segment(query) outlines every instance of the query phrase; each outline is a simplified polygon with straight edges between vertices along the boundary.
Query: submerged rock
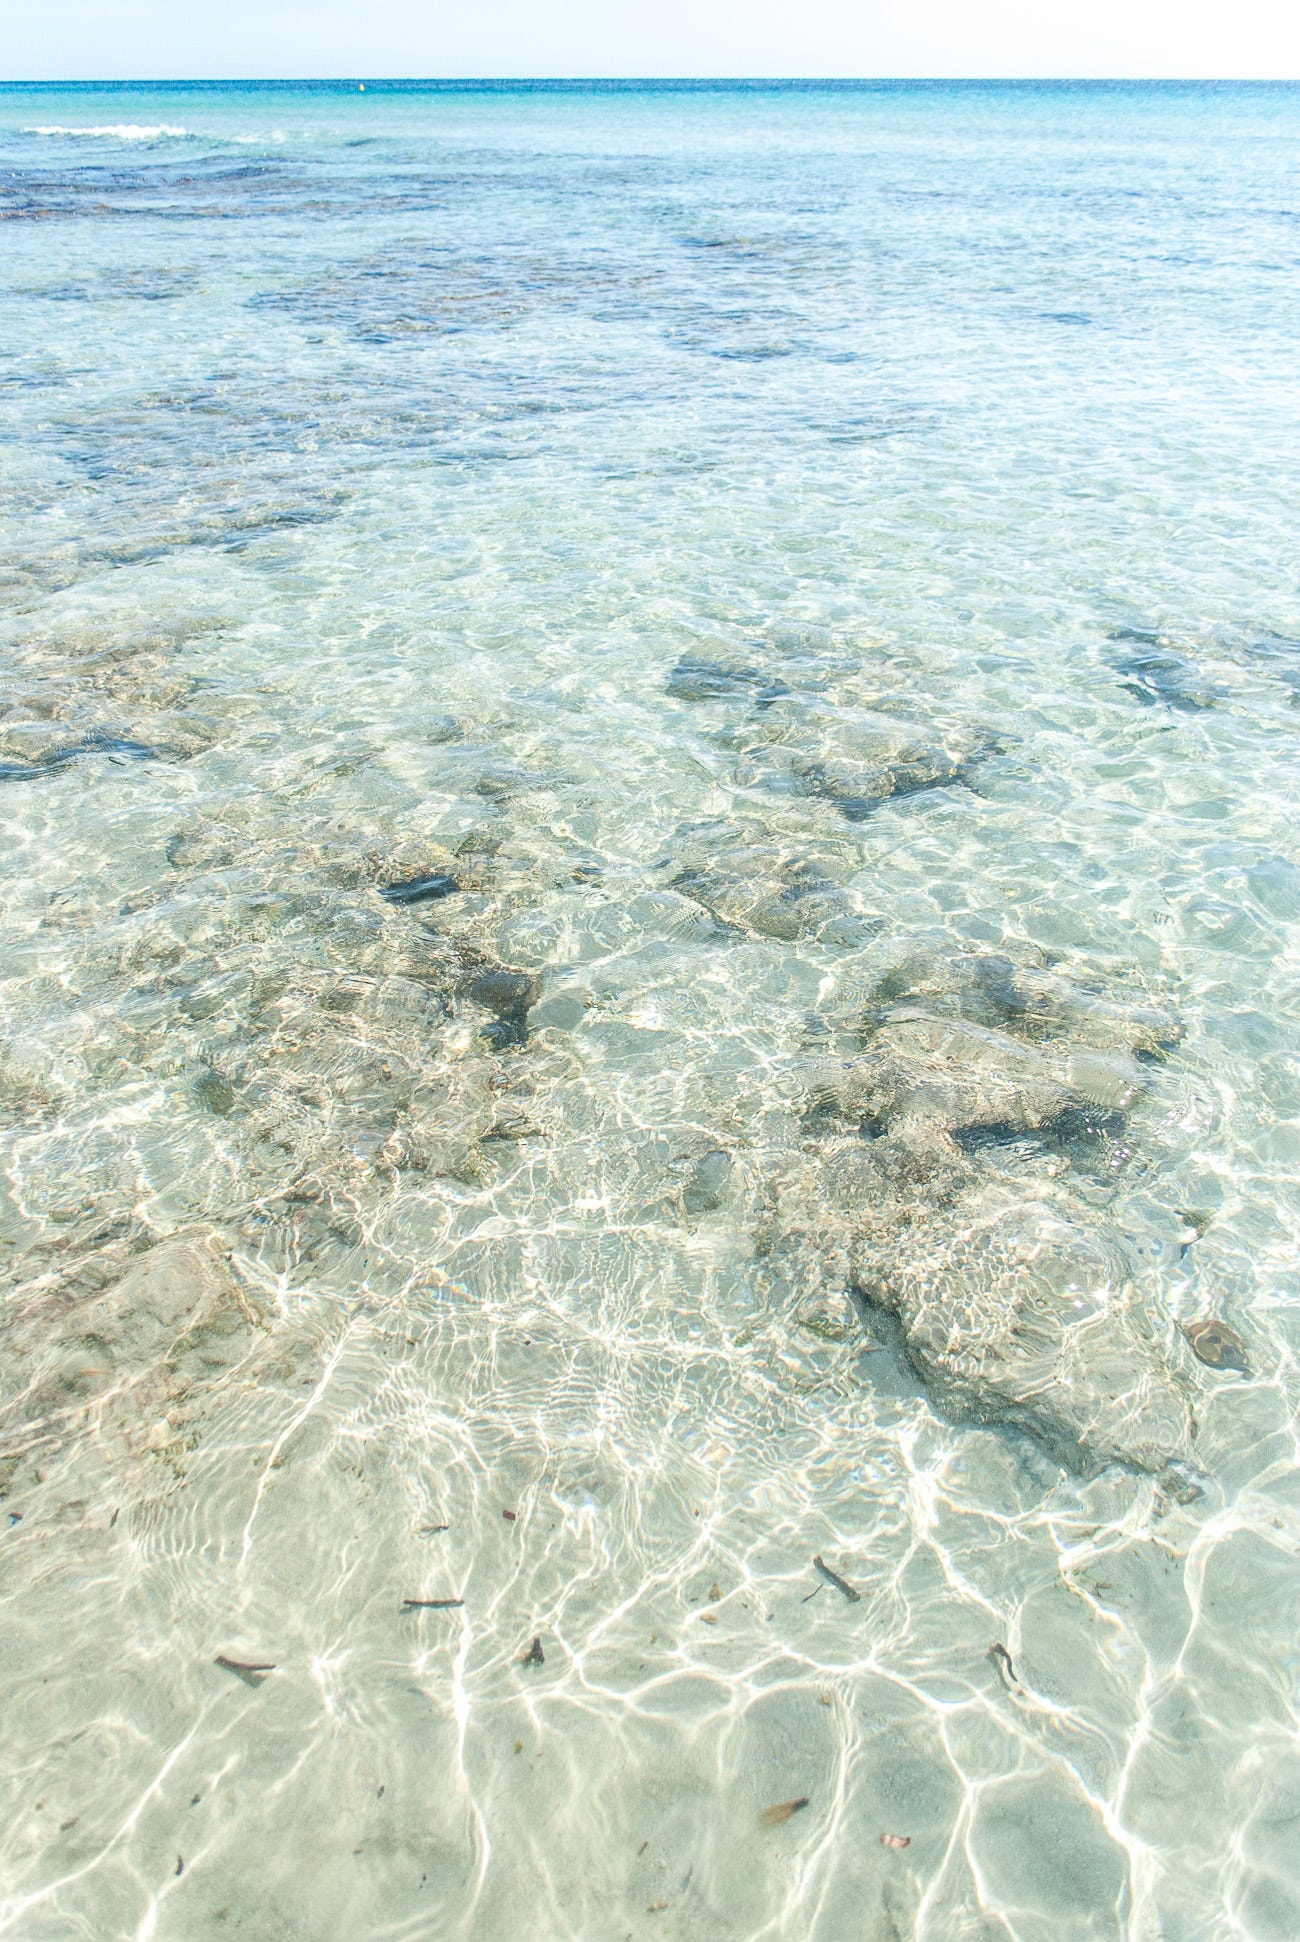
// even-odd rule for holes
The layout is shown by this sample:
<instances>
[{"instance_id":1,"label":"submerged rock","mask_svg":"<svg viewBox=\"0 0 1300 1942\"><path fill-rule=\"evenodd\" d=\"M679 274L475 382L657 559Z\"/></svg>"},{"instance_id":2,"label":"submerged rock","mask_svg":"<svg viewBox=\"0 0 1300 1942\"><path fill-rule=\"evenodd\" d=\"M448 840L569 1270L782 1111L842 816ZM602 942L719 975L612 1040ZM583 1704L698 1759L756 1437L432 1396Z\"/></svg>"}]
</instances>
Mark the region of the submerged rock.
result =
<instances>
[{"instance_id":1,"label":"submerged rock","mask_svg":"<svg viewBox=\"0 0 1300 1942\"><path fill-rule=\"evenodd\" d=\"M694 702L721 699L753 702L760 707L792 691L782 679L757 668L721 658L708 658L695 654L684 654L672 670L667 683L667 693L674 698Z\"/></svg>"},{"instance_id":2,"label":"submerged rock","mask_svg":"<svg viewBox=\"0 0 1300 1942\"><path fill-rule=\"evenodd\" d=\"M539 974L495 964L476 971L467 980L464 989L469 1001L494 1015L487 1034L496 1047L525 1043L527 1036L528 1014L541 996L542 982Z\"/></svg>"},{"instance_id":3,"label":"submerged rock","mask_svg":"<svg viewBox=\"0 0 1300 1942\"><path fill-rule=\"evenodd\" d=\"M723 1148L713 1148L701 1155L694 1163L682 1187L682 1206L686 1216L693 1218L715 1211L726 1201L732 1190L734 1165L731 1153Z\"/></svg>"},{"instance_id":4,"label":"submerged rock","mask_svg":"<svg viewBox=\"0 0 1300 1942\"><path fill-rule=\"evenodd\" d=\"M519 796L538 791L549 791L560 785L562 779L553 774L530 770L505 760L494 759L479 765L469 784L472 793L491 802L507 803Z\"/></svg>"},{"instance_id":5,"label":"submerged rock","mask_svg":"<svg viewBox=\"0 0 1300 1942\"><path fill-rule=\"evenodd\" d=\"M1023 966L1000 954L921 946L901 957L870 986L856 1025L857 1052L815 1068L806 1108L810 1120L908 1140L955 1143L969 1152L1028 1134L1064 1150L1119 1137L1128 1114L1150 1084L1150 1069L1142 1057L1178 1040L1178 1021L1158 1007L1102 999L1038 965Z\"/></svg>"},{"instance_id":6,"label":"submerged rock","mask_svg":"<svg viewBox=\"0 0 1300 1942\"><path fill-rule=\"evenodd\" d=\"M852 1121L873 1133L925 1126L952 1138L986 1129L1034 1131L1051 1126L1068 1114L1100 1107L1123 1113L1143 1090L1144 1074L1136 1064L1078 1048L1040 1048L959 1019L932 1018L921 1014L893 1019L878 1027L867 1053L831 1068L820 1080L813 1101L815 1111Z\"/></svg>"},{"instance_id":7,"label":"submerged rock","mask_svg":"<svg viewBox=\"0 0 1300 1942\"><path fill-rule=\"evenodd\" d=\"M858 1024L858 1051L812 1061L804 1095L804 1157L774 1174L760 1249L800 1300L835 1287L853 1287L864 1308L896 1317L902 1348L940 1406L966 1418L1016 1424L1043 1439L1066 1461L1084 1469L1115 1460L1154 1471L1189 1452L1188 1408L1137 1292L1138 1265L1113 1221L1076 1187L1075 1169L1113 1152L1151 1078L1134 1053L1177 1038L1177 1022L1155 1007L1100 999L1037 964L935 946L911 951L875 981Z\"/></svg>"},{"instance_id":8,"label":"submerged rock","mask_svg":"<svg viewBox=\"0 0 1300 1942\"><path fill-rule=\"evenodd\" d=\"M165 854L170 865L181 872L239 869L245 880L258 878L269 885L307 888L310 877L336 889L377 892L385 901L398 906L437 899L456 891L476 887L479 880L473 865L457 858L439 841L418 831L396 830L380 840L325 818L304 818L289 832L228 811L220 821L206 816L184 821L167 839Z\"/></svg>"},{"instance_id":9,"label":"submerged rock","mask_svg":"<svg viewBox=\"0 0 1300 1942\"><path fill-rule=\"evenodd\" d=\"M873 1310L897 1318L903 1351L939 1408L961 1419L1017 1427L1035 1435L1069 1466L1087 1471L1116 1460L1153 1472L1190 1453L1191 1427L1187 1403L1150 1328L1149 1305L1137 1295L1136 1266L1113 1227L1057 1182L1012 1183L989 1177L956 1154L935 1171L917 1170L906 1151L840 1140L807 1157L774 1184L773 1206L762 1234L762 1253L793 1293L793 1315L837 1288L852 1288L868 1321Z\"/></svg>"},{"instance_id":10,"label":"submerged rock","mask_svg":"<svg viewBox=\"0 0 1300 1942\"><path fill-rule=\"evenodd\" d=\"M902 1324L908 1354L938 1401L981 1420L1010 1420L1033 1431L1069 1460L1089 1464L1118 1460L1155 1472L1189 1451L1191 1430L1188 1406L1149 1333L1130 1262L1113 1231L1062 1196L1010 1201L992 1191L962 1204L958 1217L939 1213L911 1226L901 1249L892 1237L863 1236L851 1249L853 1283L867 1306L894 1314Z\"/></svg>"},{"instance_id":11,"label":"submerged rock","mask_svg":"<svg viewBox=\"0 0 1300 1942\"><path fill-rule=\"evenodd\" d=\"M438 900L458 892L461 886L454 876L444 870L381 887L379 894L388 902L399 905L408 905L421 902Z\"/></svg>"},{"instance_id":12,"label":"submerged rock","mask_svg":"<svg viewBox=\"0 0 1300 1942\"><path fill-rule=\"evenodd\" d=\"M20 1447L35 1439L37 1447L49 1451L88 1429L112 1429L129 1440L150 1435L179 1399L221 1380L247 1353L262 1319L258 1306L231 1269L224 1237L212 1229L198 1229L159 1241L133 1260L111 1246L19 1286L8 1298L4 1354L5 1433Z\"/></svg>"},{"instance_id":13,"label":"submerged rock","mask_svg":"<svg viewBox=\"0 0 1300 1942\"><path fill-rule=\"evenodd\" d=\"M1125 691L1147 706L1161 705L1178 711L1201 711L1213 706L1221 691L1205 679L1200 670L1183 656L1172 650L1158 633L1137 629L1124 629L1111 636L1113 641L1131 644L1126 651L1116 656L1112 663L1117 673L1124 677L1121 684Z\"/></svg>"},{"instance_id":14,"label":"submerged rock","mask_svg":"<svg viewBox=\"0 0 1300 1942\"><path fill-rule=\"evenodd\" d=\"M1273 633L1252 643L1249 652L1253 659L1257 659L1264 669L1290 691L1292 706L1300 705L1300 640Z\"/></svg>"},{"instance_id":15,"label":"submerged rock","mask_svg":"<svg viewBox=\"0 0 1300 1942\"><path fill-rule=\"evenodd\" d=\"M809 936L828 943L855 946L865 943L874 932L872 921L857 911L850 896L825 873L841 860L803 845L783 844L766 834L736 823L721 822L691 826L682 833L674 858L684 863L671 878L672 887L728 926L786 942Z\"/></svg>"},{"instance_id":16,"label":"submerged rock","mask_svg":"<svg viewBox=\"0 0 1300 1942\"><path fill-rule=\"evenodd\" d=\"M857 1331L857 1318L850 1298L842 1291L828 1289L799 1303L795 1311L795 1319L799 1329L824 1341L839 1343L851 1341Z\"/></svg>"},{"instance_id":17,"label":"submerged rock","mask_svg":"<svg viewBox=\"0 0 1300 1942\"><path fill-rule=\"evenodd\" d=\"M0 781L33 780L58 772L80 758L98 756L121 762L159 759L159 750L133 739L104 732L93 732L72 743L60 742L27 760L0 760Z\"/></svg>"},{"instance_id":18,"label":"submerged rock","mask_svg":"<svg viewBox=\"0 0 1300 1942\"><path fill-rule=\"evenodd\" d=\"M976 761L992 744L965 731L949 733L893 714L843 707L799 696L787 704L774 705L762 721L728 738L738 754L737 779L743 784L790 795L819 797L833 803L849 821L863 820L887 800L970 781Z\"/></svg>"},{"instance_id":19,"label":"submerged rock","mask_svg":"<svg viewBox=\"0 0 1300 1942\"><path fill-rule=\"evenodd\" d=\"M1021 963L1004 953L956 948L946 941L913 945L880 974L868 993L859 1028L863 1044L901 1006L937 1017L957 1017L973 1025L1007 1032L1031 1043L1058 1040L1131 1054L1157 1056L1180 1041L1183 1027L1172 1013L1147 1001L1129 1002L1096 994L1049 966L1045 955L1020 946Z\"/></svg>"},{"instance_id":20,"label":"submerged rock","mask_svg":"<svg viewBox=\"0 0 1300 1942\"><path fill-rule=\"evenodd\" d=\"M396 831L384 841L368 840L350 843L344 832L322 832L314 847L334 883L346 888L374 887L385 901L399 905L435 900L466 887L472 877L443 844L418 832Z\"/></svg>"},{"instance_id":21,"label":"submerged rock","mask_svg":"<svg viewBox=\"0 0 1300 1942\"><path fill-rule=\"evenodd\" d=\"M1211 1368L1232 1370L1245 1375L1251 1374L1245 1347L1239 1336L1226 1324L1214 1318L1206 1318L1180 1325L1181 1332L1200 1361Z\"/></svg>"},{"instance_id":22,"label":"submerged rock","mask_svg":"<svg viewBox=\"0 0 1300 1942\"><path fill-rule=\"evenodd\" d=\"M466 971L443 940L417 932L410 951L379 950L376 959L401 968L392 972L301 968L294 974L235 979L227 1002L214 1009L223 981L211 995L202 986L167 1013L166 1057L183 1063L188 1092L204 1110L221 1116L262 1196L309 1176L354 1182L369 1174L418 1170L462 1180L477 1179L482 1169L481 1142L499 1116L492 1092L498 1062L456 1028L454 999Z\"/></svg>"}]
</instances>

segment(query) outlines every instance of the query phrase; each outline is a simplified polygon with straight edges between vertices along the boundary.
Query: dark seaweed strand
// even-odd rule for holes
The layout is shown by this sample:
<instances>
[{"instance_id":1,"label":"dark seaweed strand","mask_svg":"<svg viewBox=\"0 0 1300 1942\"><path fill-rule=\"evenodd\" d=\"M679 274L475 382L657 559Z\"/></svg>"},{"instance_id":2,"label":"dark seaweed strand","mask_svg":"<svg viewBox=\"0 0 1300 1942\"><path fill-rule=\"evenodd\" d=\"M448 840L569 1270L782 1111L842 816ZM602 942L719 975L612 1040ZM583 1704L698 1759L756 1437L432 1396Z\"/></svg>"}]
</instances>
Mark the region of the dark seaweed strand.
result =
<instances>
[{"instance_id":1,"label":"dark seaweed strand","mask_svg":"<svg viewBox=\"0 0 1300 1942\"><path fill-rule=\"evenodd\" d=\"M860 1602L860 1593L851 1586L848 1582L825 1563L819 1553L812 1558L814 1566L825 1582L837 1590L851 1602Z\"/></svg>"}]
</instances>

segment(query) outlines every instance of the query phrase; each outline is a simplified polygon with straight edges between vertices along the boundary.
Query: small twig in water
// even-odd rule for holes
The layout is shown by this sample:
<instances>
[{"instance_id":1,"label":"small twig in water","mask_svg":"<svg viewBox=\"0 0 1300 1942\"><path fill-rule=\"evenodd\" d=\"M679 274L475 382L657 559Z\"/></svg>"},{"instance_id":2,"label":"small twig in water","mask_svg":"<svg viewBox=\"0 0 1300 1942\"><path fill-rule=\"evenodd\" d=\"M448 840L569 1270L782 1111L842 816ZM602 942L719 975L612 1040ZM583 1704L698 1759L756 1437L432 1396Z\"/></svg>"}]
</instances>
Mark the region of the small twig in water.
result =
<instances>
[{"instance_id":1,"label":"small twig in water","mask_svg":"<svg viewBox=\"0 0 1300 1942\"><path fill-rule=\"evenodd\" d=\"M809 1797L798 1797L772 1806L764 1810L760 1816L760 1827L771 1828L785 1823L796 1813L809 1806Z\"/></svg>"},{"instance_id":2,"label":"small twig in water","mask_svg":"<svg viewBox=\"0 0 1300 1942\"><path fill-rule=\"evenodd\" d=\"M277 1669L274 1663L258 1663L242 1662L220 1653L215 1658L214 1663L238 1677L247 1684L254 1686L260 1685L267 1674Z\"/></svg>"},{"instance_id":3,"label":"small twig in water","mask_svg":"<svg viewBox=\"0 0 1300 1942\"><path fill-rule=\"evenodd\" d=\"M1000 1642L996 1642L989 1648L989 1655L995 1662L1006 1679L1015 1684L1019 1683L1010 1655L1006 1647Z\"/></svg>"},{"instance_id":4,"label":"small twig in water","mask_svg":"<svg viewBox=\"0 0 1300 1942\"><path fill-rule=\"evenodd\" d=\"M848 1582L825 1563L819 1554L813 1557L813 1565L825 1582L838 1591L850 1602L860 1602L860 1594Z\"/></svg>"}]
</instances>

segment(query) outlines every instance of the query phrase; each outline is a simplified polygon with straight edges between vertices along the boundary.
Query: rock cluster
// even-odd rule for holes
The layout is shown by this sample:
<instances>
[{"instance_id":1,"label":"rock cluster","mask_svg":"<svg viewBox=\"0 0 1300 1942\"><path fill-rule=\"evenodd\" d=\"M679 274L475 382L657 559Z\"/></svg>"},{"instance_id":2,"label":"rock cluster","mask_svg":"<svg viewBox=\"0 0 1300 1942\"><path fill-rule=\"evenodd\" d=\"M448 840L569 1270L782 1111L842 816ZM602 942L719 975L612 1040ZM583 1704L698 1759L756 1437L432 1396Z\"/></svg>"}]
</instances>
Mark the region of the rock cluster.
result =
<instances>
[{"instance_id":1,"label":"rock cluster","mask_svg":"<svg viewBox=\"0 0 1300 1942\"><path fill-rule=\"evenodd\" d=\"M818 1286L848 1286L867 1312L894 1318L907 1356L939 1403L965 1417L1011 1424L1035 1433L1068 1461L1087 1467L1116 1459L1152 1471L1190 1453L1188 1399L1167 1358L1169 1325L1154 1314L1123 1236L1078 1183L1125 1139L1127 1119L1150 1082L1149 1061L1180 1035L1175 1020L1151 1006L1128 1006L1081 990L1039 963L938 947L909 954L875 985L856 1023L856 1050L811 1072L804 1097L806 1138L799 1159L773 1167L763 1253L803 1297Z\"/></svg>"},{"instance_id":2,"label":"rock cluster","mask_svg":"<svg viewBox=\"0 0 1300 1942\"><path fill-rule=\"evenodd\" d=\"M671 885L722 923L742 932L784 941L812 936L825 943L850 947L866 943L876 927L834 879L846 871L846 859L826 844L783 843L761 824L720 820L681 829L673 851Z\"/></svg>"},{"instance_id":3,"label":"rock cluster","mask_svg":"<svg viewBox=\"0 0 1300 1942\"><path fill-rule=\"evenodd\" d=\"M695 1075L673 1070L672 1029L715 1029L700 991L672 991L692 950L742 952L779 990L871 974L847 1013L818 1020L812 1048L768 1043L760 1055L772 1098L725 1067L726 1113L672 1102L682 1124L661 1128L669 1173L653 1183L655 1138L641 1139L635 1190L661 1219L731 1223L790 1295L791 1328L842 1343L857 1312L889 1331L943 1409L1028 1430L1080 1466L1118 1460L1153 1471L1189 1453L1190 1421L1171 1323L1149 1297L1103 1185L1141 1134L1134 1122L1180 1027L1162 1008L1080 984L1034 948L961 948L947 934L891 941L859 827L887 805L942 790L949 806L977 784L993 740L837 666L798 634L773 653L686 652L669 673L666 689L708 756L709 810L636 863L591 849L596 813L556 822L550 807L564 780L448 716L426 724L456 816L328 816L302 804L283 820L227 791L218 815L187 813L167 830L158 881L88 914L79 898L53 898L41 922L67 945L87 1036L52 1069L0 1047L0 1115L23 1127L95 1114L95 1086L161 1087L190 1114L189 1136L214 1171L203 1213L237 1234L287 1208L382 1195L413 1173L450 1200L483 1182L511 1149L561 1123L564 1078L572 1117L606 1160L613 1148L590 1077L564 1042L594 1000L537 969L583 951L654 955L671 973L622 1040L662 1059L665 1097ZM23 1333L37 1309L18 1303L10 1365L39 1409L89 1406L99 1369L133 1366L152 1327L186 1340L185 1364L202 1363L201 1341L249 1326L215 1230L158 1243L83 1310L34 1263L26 1286L68 1354ZM218 739L220 728L189 714L174 642L111 655L87 695L23 674L0 726L0 758L35 776L111 749L106 722L127 701L144 723L150 692L188 722L194 752ZM111 1184L90 1212L119 1211L128 1190ZM166 751L154 740L116 746L119 760Z\"/></svg>"},{"instance_id":4,"label":"rock cluster","mask_svg":"<svg viewBox=\"0 0 1300 1942\"><path fill-rule=\"evenodd\" d=\"M22 1472L47 1465L66 1449L98 1451L105 1465L163 1450L178 1439L205 1395L221 1386L256 1344L265 1319L258 1300L231 1269L227 1239L213 1227L181 1232L151 1245L145 1233L129 1229L88 1238L82 1245L48 1247L5 1298L0 1384L0 1430L8 1464Z\"/></svg>"},{"instance_id":5,"label":"rock cluster","mask_svg":"<svg viewBox=\"0 0 1300 1942\"><path fill-rule=\"evenodd\" d=\"M863 821L886 801L972 781L979 758L992 743L959 728L948 731L894 712L836 705L821 697L796 696L787 701L776 698L757 720L746 721L725 738L735 754L738 783L782 795L820 798L830 803L849 821Z\"/></svg>"}]
</instances>

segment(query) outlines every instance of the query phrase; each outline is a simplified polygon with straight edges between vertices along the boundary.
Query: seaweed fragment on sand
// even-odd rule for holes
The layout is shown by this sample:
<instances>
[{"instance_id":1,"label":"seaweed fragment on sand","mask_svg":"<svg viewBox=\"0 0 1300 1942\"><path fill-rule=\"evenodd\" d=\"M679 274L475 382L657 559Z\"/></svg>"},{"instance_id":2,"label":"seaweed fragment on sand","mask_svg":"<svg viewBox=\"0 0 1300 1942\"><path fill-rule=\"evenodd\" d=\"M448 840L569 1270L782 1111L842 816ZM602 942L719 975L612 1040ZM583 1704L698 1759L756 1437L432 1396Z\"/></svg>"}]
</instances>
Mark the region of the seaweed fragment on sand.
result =
<instances>
[{"instance_id":1,"label":"seaweed fragment on sand","mask_svg":"<svg viewBox=\"0 0 1300 1942\"><path fill-rule=\"evenodd\" d=\"M1019 1683L1010 1654L1005 1645L996 1641L989 1649L989 1655L1006 1681L1017 1686Z\"/></svg>"},{"instance_id":2,"label":"seaweed fragment on sand","mask_svg":"<svg viewBox=\"0 0 1300 1942\"><path fill-rule=\"evenodd\" d=\"M841 1576L825 1563L821 1555L817 1554L813 1559L814 1567L825 1583L835 1589L850 1602L855 1603L860 1602L861 1594Z\"/></svg>"},{"instance_id":3,"label":"seaweed fragment on sand","mask_svg":"<svg viewBox=\"0 0 1300 1942\"><path fill-rule=\"evenodd\" d=\"M278 1668L274 1662L248 1662L237 1660L225 1654L217 1654L213 1662L219 1667L231 1673L250 1686L256 1687L262 1684L266 1676Z\"/></svg>"},{"instance_id":4,"label":"seaweed fragment on sand","mask_svg":"<svg viewBox=\"0 0 1300 1942\"><path fill-rule=\"evenodd\" d=\"M759 1817L759 1824L763 1829L773 1828L783 1824L789 1820L797 1813L807 1808L810 1803L809 1797L803 1796L777 1803L763 1810Z\"/></svg>"}]
</instances>

